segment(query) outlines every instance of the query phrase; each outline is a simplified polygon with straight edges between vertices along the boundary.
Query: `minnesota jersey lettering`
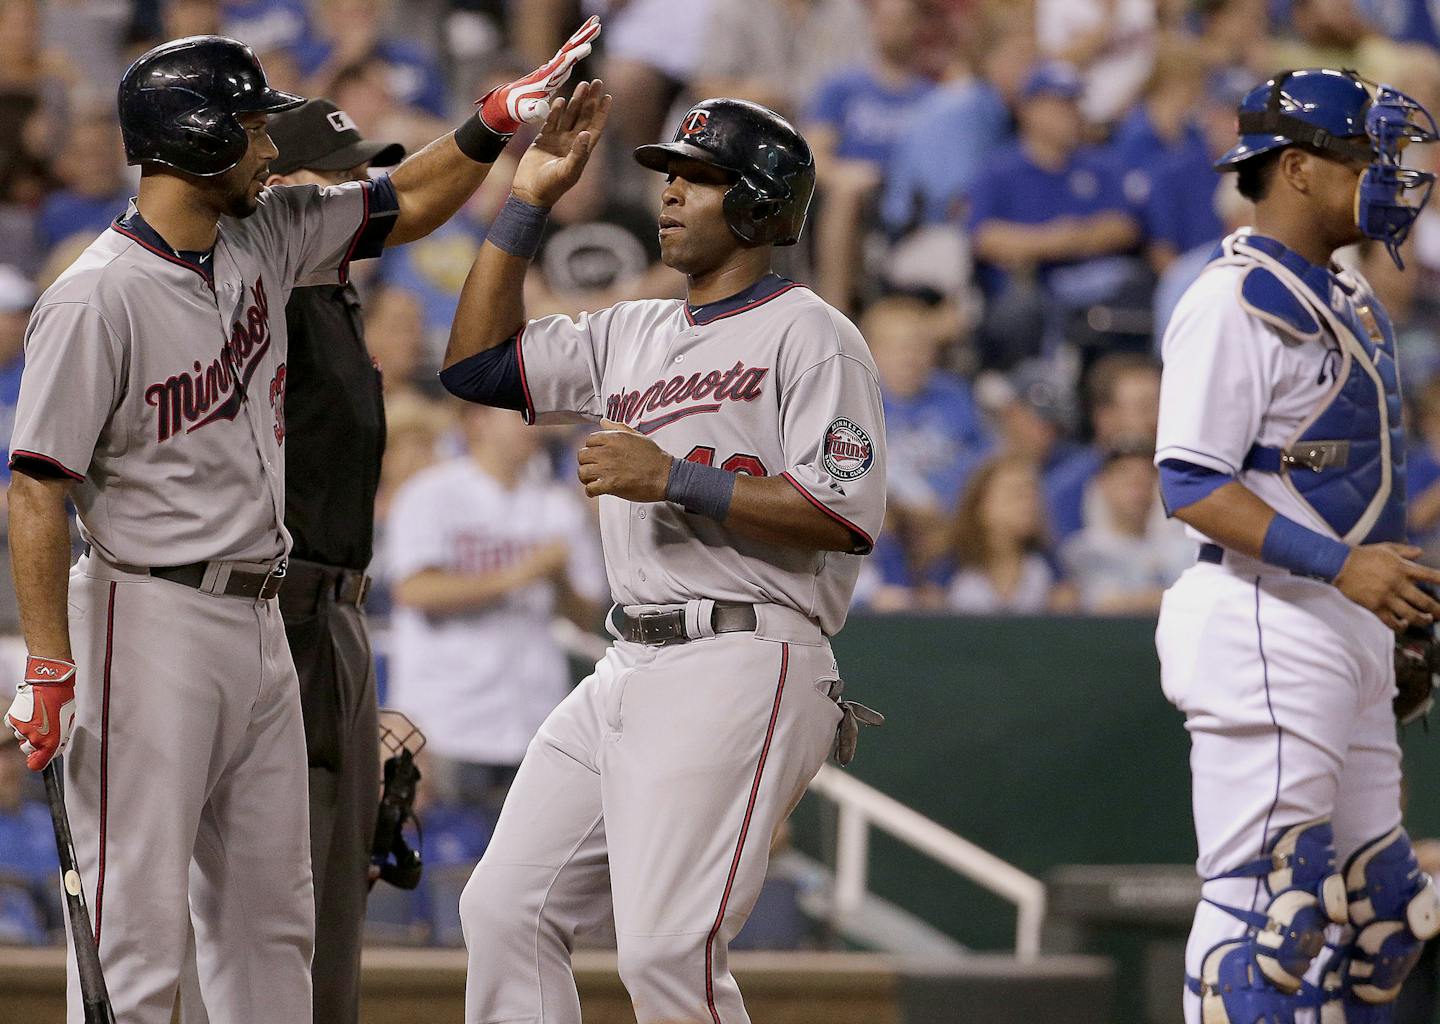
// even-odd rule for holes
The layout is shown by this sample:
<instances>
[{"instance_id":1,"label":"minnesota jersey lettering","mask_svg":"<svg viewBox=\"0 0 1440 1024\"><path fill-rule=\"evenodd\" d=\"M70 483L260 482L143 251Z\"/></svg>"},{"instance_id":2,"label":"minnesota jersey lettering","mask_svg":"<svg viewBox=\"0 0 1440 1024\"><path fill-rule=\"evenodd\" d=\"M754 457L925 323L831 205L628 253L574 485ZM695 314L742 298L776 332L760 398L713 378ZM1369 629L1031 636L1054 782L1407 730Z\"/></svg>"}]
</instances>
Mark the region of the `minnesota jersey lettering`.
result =
<instances>
[{"instance_id":1,"label":"minnesota jersey lettering","mask_svg":"<svg viewBox=\"0 0 1440 1024\"><path fill-rule=\"evenodd\" d=\"M723 372L716 370L658 380L642 390L623 391L609 395L606 402L606 419L632 426L645 434L685 416L718 411L724 401L748 402L757 400L763 393L763 384L770 371L768 367L748 367L737 361L731 368ZM642 412L650 412L688 401L699 401L710 398L710 403L678 410L661 417L643 420L637 419Z\"/></svg>"},{"instance_id":2,"label":"minnesota jersey lettering","mask_svg":"<svg viewBox=\"0 0 1440 1024\"><path fill-rule=\"evenodd\" d=\"M268 304L262 277L257 279L251 291L253 301L242 318L235 321L229 338L222 344L219 356L204 368L199 361L192 362L192 372L167 377L165 381L149 385L144 393L146 403L156 408L157 442L165 442L187 423L186 433L222 419L233 420L245 398L249 383L271 345ZM221 395L229 395L212 413L206 414ZM283 440L282 430L277 436L277 442Z\"/></svg>"}]
</instances>

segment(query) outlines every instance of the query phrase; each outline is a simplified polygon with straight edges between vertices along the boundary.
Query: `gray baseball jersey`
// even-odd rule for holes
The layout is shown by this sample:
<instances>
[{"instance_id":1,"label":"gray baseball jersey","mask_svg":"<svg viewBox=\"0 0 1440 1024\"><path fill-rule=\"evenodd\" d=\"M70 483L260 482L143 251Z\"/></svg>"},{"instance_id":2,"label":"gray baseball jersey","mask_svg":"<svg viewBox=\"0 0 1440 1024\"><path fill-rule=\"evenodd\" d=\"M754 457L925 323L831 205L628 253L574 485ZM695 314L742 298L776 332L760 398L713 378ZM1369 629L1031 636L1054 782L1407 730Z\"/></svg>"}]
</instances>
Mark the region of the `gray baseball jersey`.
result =
<instances>
[{"instance_id":1,"label":"gray baseball jersey","mask_svg":"<svg viewBox=\"0 0 1440 1024\"><path fill-rule=\"evenodd\" d=\"M136 1024L169 1024L192 918L199 975L211 1019L308 1024L311 1014L310 966L314 931L306 795L307 763L297 681L276 601L216 596L149 574L147 567L224 560L270 565L289 545L283 525L286 298L300 280L345 273L350 258L378 253L398 208L393 188L385 180L320 189L310 186L266 190L251 218L221 218L217 243L209 254L175 253L132 207L45 292L29 325L11 465L44 465L79 482L73 492L89 551L70 572L68 629L77 664L76 723L64 763L68 803L96 938L117 1019ZM69 1019L78 1024L82 1013L71 972Z\"/></svg>"},{"instance_id":2,"label":"gray baseball jersey","mask_svg":"<svg viewBox=\"0 0 1440 1024\"><path fill-rule=\"evenodd\" d=\"M886 470L882 404L875 368L864 340L851 322L804 286L769 275L740 296L701 308L694 317L681 300L626 301L598 312L533 320L521 332L518 349L529 420L610 419L647 434L669 454L756 476L783 475L812 505L850 530L856 542L852 553L811 551L752 540L669 502L646 504L602 495L600 513L607 569L614 599L622 605L675 604L698 598L751 603L774 603L798 610L832 636L843 626L863 554L870 550L884 515Z\"/></svg>"},{"instance_id":3,"label":"gray baseball jersey","mask_svg":"<svg viewBox=\"0 0 1440 1024\"><path fill-rule=\"evenodd\" d=\"M207 560L264 561L282 554L289 542L283 528L286 298L297 282L343 272L350 259L377 254L397 206L392 186L383 180L320 189L314 186L275 187L262 192L258 211L246 219L222 218L217 242L208 260L174 253L133 207L83 253L40 298L27 331L23 376L11 449L13 460L38 459L80 482L73 495L85 538L108 561L133 565L178 565Z\"/></svg>"}]
</instances>

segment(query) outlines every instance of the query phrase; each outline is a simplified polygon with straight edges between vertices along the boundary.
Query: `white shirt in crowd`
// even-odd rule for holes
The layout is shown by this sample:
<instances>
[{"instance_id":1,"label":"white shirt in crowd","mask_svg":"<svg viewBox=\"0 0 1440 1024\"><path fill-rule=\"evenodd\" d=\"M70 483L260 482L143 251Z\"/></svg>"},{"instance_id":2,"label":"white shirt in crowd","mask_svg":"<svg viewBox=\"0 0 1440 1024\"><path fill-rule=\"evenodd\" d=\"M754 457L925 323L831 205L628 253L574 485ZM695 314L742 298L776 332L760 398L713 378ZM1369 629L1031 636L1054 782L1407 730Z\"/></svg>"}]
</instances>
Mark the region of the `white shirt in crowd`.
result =
<instances>
[{"instance_id":1,"label":"white shirt in crowd","mask_svg":"<svg viewBox=\"0 0 1440 1024\"><path fill-rule=\"evenodd\" d=\"M483 764L516 765L542 721L567 693L571 679L566 657L549 633L556 603L555 584L543 580L524 585L483 608L461 613L431 614L397 604L393 616L389 703L409 715L426 735L428 748L444 757ZM544 544L562 539L572 544L569 571L570 583L582 596L603 600L605 585L595 525L572 488L559 484L539 458L513 489L507 489L467 456L429 467L405 483L396 495L387 527L388 574L397 582L427 569L476 574L503 568Z\"/></svg>"}]
</instances>

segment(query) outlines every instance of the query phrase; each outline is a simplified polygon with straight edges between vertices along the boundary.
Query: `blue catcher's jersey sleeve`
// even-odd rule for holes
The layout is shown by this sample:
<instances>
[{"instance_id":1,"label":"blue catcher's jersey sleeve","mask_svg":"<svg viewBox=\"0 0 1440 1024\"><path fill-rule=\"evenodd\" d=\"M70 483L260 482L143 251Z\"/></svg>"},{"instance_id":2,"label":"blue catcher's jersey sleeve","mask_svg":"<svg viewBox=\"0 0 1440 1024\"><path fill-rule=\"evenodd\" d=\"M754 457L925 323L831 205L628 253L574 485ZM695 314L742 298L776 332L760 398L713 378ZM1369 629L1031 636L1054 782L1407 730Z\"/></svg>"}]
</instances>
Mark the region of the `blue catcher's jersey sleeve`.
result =
<instances>
[{"instance_id":1,"label":"blue catcher's jersey sleeve","mask_svg":"<svg viewBox=\"0 0 1440 1024\"><path fill-rule=\"evenodd\" d=\"M1221 267L1208 269L1182 297L1165 332L1162 348L1164 364L1155 460L1157 465L1171 459L1233 477L1239 474L1260 430L1263 416L1269 404L1273 373L1272 356L1278 340L1238 303L1239 268Z\"/></svg>"}]
</instances>

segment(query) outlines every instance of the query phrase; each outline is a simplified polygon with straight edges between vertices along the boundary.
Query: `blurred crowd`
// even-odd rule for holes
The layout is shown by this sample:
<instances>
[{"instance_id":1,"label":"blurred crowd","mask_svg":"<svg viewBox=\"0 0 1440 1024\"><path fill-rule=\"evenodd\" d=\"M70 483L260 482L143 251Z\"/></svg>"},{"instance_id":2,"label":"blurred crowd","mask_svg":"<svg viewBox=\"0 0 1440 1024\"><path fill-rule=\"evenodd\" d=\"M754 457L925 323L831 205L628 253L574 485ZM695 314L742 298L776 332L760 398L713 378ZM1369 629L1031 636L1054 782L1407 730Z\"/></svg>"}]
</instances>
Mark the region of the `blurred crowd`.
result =
<instances>
[{"instance_id":1,"label":"blurred crowd","mask_svg":"<svg viewBox=\"0 0 1440 1024\"><path fill-rule=\"evenodd\" d=\"M632 147L668 136L687 105L707 95L743 96L776 108L799 125L817 151L819 187L805 236L776 267L853 316L873 350L884 393L891 475L890 517L855 599L872 612L1153 614L1166 586L1194 559L1194 546L1161 507L1153 456L1159 388L1158 344L1169 312L1222 236L1249 221L1248 203L1209 165L1233 141L1235 105L1247 90L1283 67L1353 67L1440 110L1440 15L1424 0L344 0L0 0L0 438L11 433L28 311L38 295L126 205L138 176L124 161L114 109L114 86L132 57L165 38L218 31L251 44L276 87L335 100L367 137L417 148L460 122L478 96L542 62L586 14L601 13L606 28L580 76L602 77L617 100L599 159L555 209L526 287L529 315L574 314L633 297L684 296L684 280L661 264L656 228L661 180L629 159ZM574 433L525 431L512 414L460 408L437 388L436 373L461 285L507 188L516 144L463 212L430 236L356 268L370 349L384 376L389 437L379 501L376 615L391 617L387 695L400 705L426 672L473 696L505 665L521 702L429 701L467 716L419 722L430 736L428 856L438 863L472 864L487 835L485 824L532 729L569 685L557 619L594 632L607 597L591 510L573 480ZM1397 325L1413 441L1409 472L1414 538L1440 559L1440 209L1429 210L1412 236L1401 275L1378 248L1344 254L1370 277ZM25 814L4 774L19 758L0 756L0 846L25 862L0 868L28 878ZM491 582L458 595L424 578L437 559ZM0 883L0 930L46 929L48 921L7 914ZM0 630L14 632L14 599L0 588ZM394 927L413 928L417 909L406 903ZM447 818L448 805L482 812Z\"/></svg>"}]
</instances>

